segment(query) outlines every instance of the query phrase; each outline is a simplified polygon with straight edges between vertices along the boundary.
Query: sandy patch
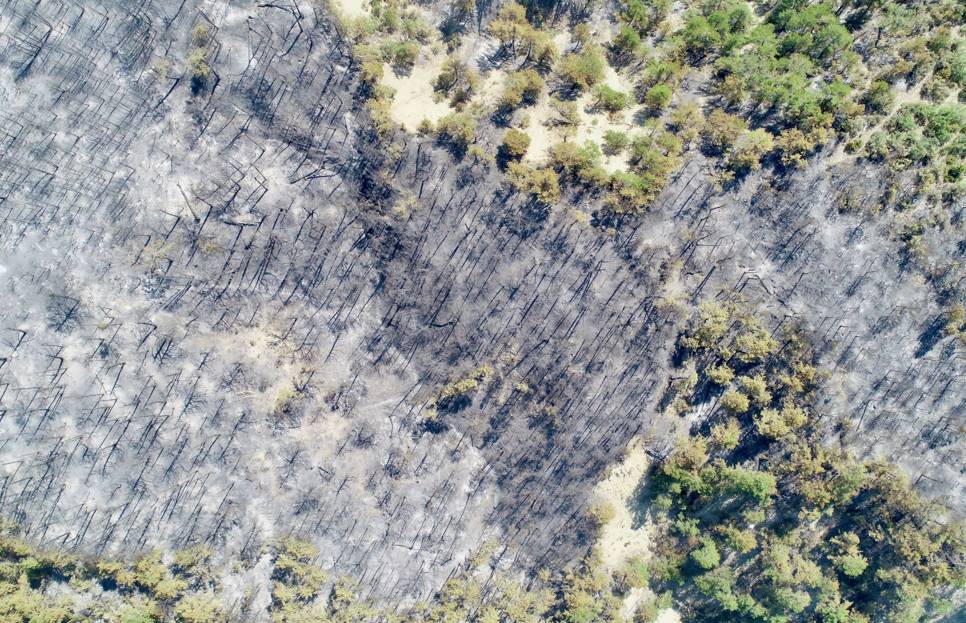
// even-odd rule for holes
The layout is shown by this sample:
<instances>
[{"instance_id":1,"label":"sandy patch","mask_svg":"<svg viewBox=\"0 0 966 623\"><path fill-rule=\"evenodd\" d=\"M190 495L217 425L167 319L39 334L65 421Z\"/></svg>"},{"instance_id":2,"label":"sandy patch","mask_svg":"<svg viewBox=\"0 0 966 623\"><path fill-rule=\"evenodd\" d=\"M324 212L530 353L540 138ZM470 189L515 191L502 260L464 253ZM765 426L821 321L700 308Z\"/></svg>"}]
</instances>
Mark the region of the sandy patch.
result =
<instances>
[{"instance_id":1,"label":"sandy patch","mask_svg":"<svg viewBox=\"0 0 966 623\"><path fill-rule=\"evenodd\" d=\"M397 75L389 64L384 64L384 74L382 83L394 90L390 111L393 119L408 131L414 132L424 118L434 122L453 111L446 100L436 101L433 84L441 69L445 56L441 54L436 54L417 64L408 75Z\"/></svg>"},{"instance_id":2,"label":"sandy patch","mask_svg":"<svg viewBox=\"0 0 966 623\"><path fill-rule=\"evenodd\" d=\"M567 30L563 30L556 33L552 38L552 40L558 52L562 54L569 52L573 42L571 32Z\"/></svg>"},{"instance_id":3,"label":"sandy patch","mask_svg":"<svg viewBox=\"0 0 966 623\"><path fill-rule=\"evenodd\" d=\"M594 93L584 93L577 100L581 121L572 140L581 146L588 140L602 146L605 135L609 130L631 135L637 128L633 118L640 107L635 107L613 115L593 110L595 99ZM525 159L534 163L541 163L546 161L550 147L562 141L563 137L559 130L550 123L558 116L551 105L549 96L544 96L535 106L527 110L530 121L526 130L531 138L531 145ZM629 94L633 94L633 84L608 65L603 83L616 90ZM628 165L626 153L612 156L605 155L602 161L602 167L610 173L626 170Z\"/></svg>"},{"instance_id":4,"label":"sandy patch","mask_svg":"<svg viewBox=\"0 0 966 623\"><path fill-rule=\"evenodd\" d=\"M434 122L454 111L447 99L437 100L433 86L448 55L439 50L426 56L421 55L408 75L397 75L389 64L385 64L381 84L393 89L395 93L390 108L391 117L407 131L414 132L424 118ZM463 36L460 47L456 54L461 60L473 67L475 58L486 53L493 46L490 39L474 35ZM494 102L501 93L506 71L494 70L487 73L482 85L472 99L472 103ZM422 48L429 50L442 48L442 43L435 32L432 40Z\"/></svg>"},{"instance_id":5,"label":"sandy patch","mask_svg":"<svg viewBox=\"0 0 966 623\"><path fill-rule=\"evenodd\" d=\"M643 588L633 588L628 593L624 600L619 614L624 621L632 621L639 607L654 595L649 589ZM659 611L656 617L653 621L647 623L681 623L681 617L679 612L672 608L667 608Z\"/></svg>"},{"instance_id":6,"label":"sandy patch","mask_svg":"<svg viewBox=\"0 0 966 623\"><path fill-rule=\"evenodd\" d=\"M561 140L559 133L551 126L551 120L555 119L557 114L550 104L550 97L545 93L534 106L524 109L524 114L529 118L525 130L532 140L524 159L529 162L538 163L545 162L548 156L549 148Z\"/></svg>"},{"instance_id":7,"label":"sandy patch","mask_svg":"<svg viewBox=\"0 0 966 623\"><path fill-rule=\"evenodd\" d=\"M502 93L507 75L506 71L502 69L495 69L490 71L484 76L477 95L474 100L483 104L487 110L495 108Z\"/></svg>"},{"instance_id":8,"label":"sandy patch","mask_svg":"<svg viewBox=\"0 0 966 623\"><path fill-rule=\"evenodd\" d=\"M620 615L623 620L628 621L632 620L639 606L651 596L652 592L645 588L632 588L625 597L621 606Z\"/></svg>"},{"instance_id":9,"label":"sandy patch","mask_svg":"<svg viewBox=\"0 0 966 623\"><path fill-rule=\"evenodd\" d=\"M344 17L355 19L369 16L369 0L332 0L335 6Z\"/></svg>"},{"instance_id":10,"label":"sandy patch","mask_svg":"<svg viewBox=\"0 0 966 623\"><path fill-rule=\"evenodd\" d=\"M926 102L921 94L922 85L928 81L929 75L917 84L903 89L894 88L893 91L895 100L891 111L883 116L876 124L863 130L856 138L864 143L868 141L875 133L883 129L897 111L906 105ZM827 161L827 167L835 166L847 161L853 160L859 157L861 152L854 154L845 153L845 143L840 141ZM954 90L947 99L947 104L951 99L955 99L957 94Z\"/></svg>"},{"instance_id":11,"label":"sandy patch","mask_svg":"<svg viewBox=\"0 0 966 623\"><path fill-rule=\"evenodd\" d=\"M682 620L680 615L673 607L660 611L656 620L655 623L681 623Z\"/></svg>"},{"instance_id":12,"label":"sandy patch","mask_svg":"<svg viewBox=\"0 0 966 623\"><path fill-rule=\"evenodd\" d=\"M614 509L614 516L601 530L598 543L601 553L603 566L610 572L620 569L627 560L635 556L646 558L650 556L650 546L653 526L646 524L637 527L632 510L635 492L646 472L650 462L640 439L632 441L622 462L612 467L606 478L595 487L595 494L600 502L609 504Z\"/></svg>"},{"instance_id":13,"label":"sandy patch","mask_svg":"<svg viewBox=\"0 0 966 623\"><path fill-rule=\"evenodd\" d=\"M592 141L599 146L603 146L605 134L610 131L615 131L629 136L637 128L633 121L635 109L622 111L614 115L598 112L590 112L586 111L593 106L594 100L593 95L585 94L578 101L578 105L582 109L584 120L578 128L574 140L581 145L588 141ZM602 160L602 167L610 173L627 170L628 164L628 158L626 153L609 156L605 154Z\"/></svg>"},{"instance_id":14,"label":"sandy patch","mask_svg":"<svg viewBox=\"0 0 966 623\"><path fill-rule=\"evenodd\" d=\"M685 26L684 15L687 8L682 6L681 8L674 8L667 16L665 20L667 27L667 32L671 33L675 33L681 30Z\"/></svg>"},{"instance_id":15,"label":"sandy patch","mask_svg":"<svg viewBox=\"0 0 966 623\"><path fill-rule=\"evenodd\" d=\"M636 505L635 494L651 463L641 439L637 438L630 443L622 462L612 467L605 479L596 486L595 493L599 503L609 504L614 510L613 518L601 528L598 543L603 567L609 572L619 570L632 556L647 560L651 558L651 545L654 527L648 522L638 526L633 512ZM620 612L621 617L626 621L630 621L641 604L655 595L649 588L632 588L625 597ZM672 608L660 610L654 623L681 623L680 614Z\"/></svg>"}]
</instances>

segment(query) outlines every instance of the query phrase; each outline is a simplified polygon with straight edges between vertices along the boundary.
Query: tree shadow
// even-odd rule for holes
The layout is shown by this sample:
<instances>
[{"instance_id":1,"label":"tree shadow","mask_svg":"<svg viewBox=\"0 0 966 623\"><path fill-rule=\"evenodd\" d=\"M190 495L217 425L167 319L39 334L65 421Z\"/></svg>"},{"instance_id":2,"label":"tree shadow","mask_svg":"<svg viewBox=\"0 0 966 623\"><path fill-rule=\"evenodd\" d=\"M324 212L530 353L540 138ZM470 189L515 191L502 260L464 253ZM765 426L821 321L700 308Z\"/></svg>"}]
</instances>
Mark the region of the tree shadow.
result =
<instances>
[{"instance_id":1,"label":"tree shadow","mask_svg":"<svg viewBox=\"0 0 966 623\"><path fill-rule=\"evenodd\" d=\"M917 359L923 357L931 351L939 341L941 341L945 335L944 329L946 324L944 316L941 314L934 318L923 330L918 337L918 346L913 356Z\"/></svg>"}]
</instances>

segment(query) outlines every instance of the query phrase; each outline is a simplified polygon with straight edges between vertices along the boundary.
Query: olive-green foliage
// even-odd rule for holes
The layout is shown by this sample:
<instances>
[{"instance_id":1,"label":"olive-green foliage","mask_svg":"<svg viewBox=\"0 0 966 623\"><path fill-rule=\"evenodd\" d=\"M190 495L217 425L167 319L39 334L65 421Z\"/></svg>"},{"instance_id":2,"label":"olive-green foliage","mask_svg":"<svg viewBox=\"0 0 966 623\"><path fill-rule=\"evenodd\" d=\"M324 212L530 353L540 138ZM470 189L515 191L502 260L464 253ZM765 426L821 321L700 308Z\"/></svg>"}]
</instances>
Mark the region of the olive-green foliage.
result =
<instances>
[{"instance_id":1,"label":"olive-green foliage","mask_svg":"<svg viewBox=\"0 0 966 623\"><path fill-rule=\"evenodd\" d=\"M690 555L692 560L702 569L708 570L718 566L721 560L719 552L713 539L706 537L701 540L701 545L692 551Z\"/></svg>"},{"instance_id":2,"label":"olive-green foliage","mask_svg":"<svg viewBox=\"0 0 966 623\"><path fill-rule=\"evenodd\" d=\"M747 131L747 122L738 116L730 114L720 109L715 109L709 115L702 134L703 146L709 153L719 155L728 153L743 133Z\"/></svg>"},{"instance_id":3,"label":"olive-green foliage","mask_svg":"<svg viewBox=\"0 0 966 623\"><path fill-rule=\"evenodd\" d=\"M713 37L722 29L709 29L696 20L692 44L705 54L721 52L722 56L716 63L718 77L730 103L736 104L749 100L760 106L769 107L782 122L794 125L806 131L817 126L830 126L842 112L848 110L838 82L852 43L852 37L841 24L830 3L807 4L793 0L782 0L772 11L767 22L750 29L748 20L739 20L728 36ZM822 77L816 86L816 76Z\"/></svg>"},{"instance_id":4,"label":"olive-green foliage","mask_svg":"<svg viewBox=\"0 0 966 623\"><path fill-rule=\"evenodd\" d=\"M921 500L895 468L881 462L862 462L844 452L825 448L824 433L809 414L822 376L812 364L813 354L807 342L792 331L782 336L782 349L760 321L737 304L704 303L679 341L689 355L688 368L708 373L697 385L723 388L733 383L735 366L741 391L730 389L720 398L741 414L717 413L658 466L654 507L665 513L658 542L666 544L662 558L650 565L651 589L673 591L677 608L699 623L722 621L804 623L856 623L931 620L945 610L943 598L966 580L966 528L951 520L935 521L944 516L940 504Z\"/></svg>"},{"instance_id":5,"label":"olive-green foliage","mask_svg":"<svg viewBox=\"0 0 966 623\"><path fill-rule=\"evenodd\" d=\"M192 594L181 599L174 608L175 620L181 623L213 623L225 619L218 600L213 596L198 594Z\"/></svg>"},{"instance_id":6,"label":"olive-green foliage","mask_svg":"<svg viewBox=\"0 0 966 623\"><path fill-rule=\"evenodd\" d=\"M522 105L533 105L544 91L545 85L542 77L534 69L525 69L509 73L505 79L504 90L498 101L503 108L514 109Z\"/></svg>"},{"instance_id":7,"label":"olive-green foliage","mask_svg":"<svg viewBox=\"0 0 966 623\"><path fill-rule=\"evenodd\" d=\"M744 394L735 390L730 390L721 397L721 403L723 407L736 414L741 414L747 412L750 404L748 397Z\"/></svg>"},{"instance_id":8,"label":"olive-green foliage","mask_svg":"<svg viewBox=\"0 0 966 623\"><path fill-rule=\"evenodd\" d=\"M797 128L789 128L780 133L776 142L776 146L783 166L787 168L799 168L805 166L807 158L818 146L826 140L827 134L825 128L815 128L806 133Z\"/></svg>"},{"instance_id":9,"label":"olive-green foliage","mask_svg":"<svg viewBox=\"0 0 966 623\"><path fill-rule=\"evenodd\" d=\"M727 160L727 165L733 172L740 173L760 169L762 158L772 150L774 143L772 135L764 129L756 129L740 133L733 145Z\"/></svg>"},{"instance_id":10,"label":"olive-green foliage","mask_svg":"<svg viewBox=\"0 0 966 623\"><path fill-rule=\"evenodd\" d=\"M533 29L526 17L526 9L520 4L511 0L501 5L498 15L489 23L489 32L500 42L501 46L515 50L517 43L524 40Z\"/></svg>"},{"instance_id":11,"label":"olive-green foliage","mask_svg":"<svg viewBox=\"0 0 966 623\"><path fill-rule=\"evenodd\" d=\"M606 179L606 174L600 166L602 155L601 148L590 140L579 146L570 142L559 143L550 149L550 160L553 166L577 181L594 184L603 183Z\"/></svg>"},{"instance_id":12,"label":"olive-green foliage","mask_svg":"<svg viewBox=\"0 0 966 623\"><path fill-rule=\"evenodd\" d=\"M707 301L699 305L698 316L694 323L694 328L681 341L684 346L691 349L704 349L713 347L727 332L731 322L732 311L728 305L712 301Z\"/></svg>"},{"instance_id":13,"label":"olive-green foliage","mask_svg":"<svg viewBox=\"0 0 966 623\"><path fill-rule=\"evenodd\" d=\"M210 50L206 47L198 47L192 49L189 53L186 61L190 74L192 92L197 94L204 88L211 76L212 70L209 61Z\"/></svg>"},{"instance_id":14,"label":"olive-green foliage","mask_svg":"<svg viewBox=\"0 0 966 623\"><path fill-rule=\"evenodd\" d=\"M608 206L617 213L643 211L661 192L673 171L680 165L680 158L683 148L681 141L673 134L662 129L635 138L631 141L628 160L630 167L629 171L616 173L610 177L610 191L608 195Z\"/></svg>"},{"instance_id":15,"label":"olive-green foliage","mask_svg":"<svg viewBox=\"0 0 966 623\"><path fill-rule=\"evenodd\" d=\"M895 100L895 96L890 85L881 79L872 83L864 95L863 100L868 110L875 113L888 113L891 109Z\"/></svg>"},{"instance_id":16,"label":"olive-green foliage","mask_svg":"<svg viewBox=\"0 0 966 623\"><path fill-rule=\"evenodd\" d=\"M873 135L866 147L868 157L877 160L885 160L893 171L901 171L920 166L928 166L936 172L932 177L939 183L961 187L964 182L963 170L966 159L966 105L955 103L947 105L917 103L904 106L888 121L886 132Z\"/></svg>"},{"instance_id":17,"label":"olive-green foliage","mask_svg":"<svg viewBox=\"0 0 966 623\"><path fill-rule=\"evenodd\" d=\"M772 396L768 389L766 379L762 373L752 376L741 376L738 381L744 391L757 406L766 406L771 403Z\"/></svg>"},{"instance_id":18,"label":"olive-green foliage","mask_svg":"<svg viewBox=\"0 0 966 623\"><path fill-rule=\"evenodd\" d=\"M436 92L448 97L452 105L459 107L468 102L479 87L480 79L476 72L456 56L451 56L445 60L439 74L434 81L433 86Z\"/></svg>"},{"instance_id":19,"label":"olive-green foliage","mask_svg":"<svg viewBox=\"0 0 966 623\"><path fill-rule=\"evenodd\" d=\"M736 448L739 443L742 430L737 419L733 417L712 427L711 432L711 436L714 446L728 450Z\"/></svg>"},{"instance_id":20,"label":"olive-green foliage","mask_svg":"<svg viewBox=\"0 0 966 623\"><path fill-rule=\"evenodd\" d=\"M636 33L647 34L654 30L667 15L672 4L671 0L627 0L623 11L619 17L626 27Z\"/></svg>"},{"instance_id":21,"label":"olive-green foliage","mask_svg":"<svg viewBox=\"0 0 966 623\"><path fill-rule=\"evenodd\" d=\"M708 368L706 372L711 381L719 385L725 386L729 385L734 378L734 371L727 364L723 363Z\"/></svg>"},{"instance_id":22,"label":"olive-green foliage","mask_svg":"<svg viewBox=\"0 0 966 623\"><path fill-rule=\"evenodd\" d=\"M318 555L318 549L311 543L294 539L285 539L275 544L274 569L272 575L273 585L272 590L273 606L282 610L299 603L306 603L318 596L328 576L315 563L315 559Z\"/></svg>"},{"instance_id":23,"label":"olive-green foliage","mask_svg":"<svg viewBox=\"0 0 966 623\"><path fill-rule=\"evenodd\" d=\"M561 77L576 88L582 91L586 91L603 80L606 62L599 46L590 45L577 52L566 55L561 61L559 71Z\"/></svg>"},{"instance_id":24,"label":"olive-green foliage","mask_svg":"<svg viewBox=\"0 0 966 623\"><path fill-rule=\"evenodd\" d=\"M506 133L500 150L508 157L514 159L520 159L525 155L531 141L529 135L522 131L517 129L511 128Z\"/></svg>"},{"instance_id":25,"label":"olive-green foliage","mask_svg":"<svg viewBox=\"0 0 966 623\"><path fill-rule=\"evenodd\" d=\"M417 59L419 52L419 47L414 42L408 41L388 41L383 43L381 47L384 60L395 66L402 68L409 68L413 67Z\"/></svg>"},{"instance_id":26,"label":"olive-green foliage","mask_svg":"<svg viewBox=\"0 0 966 623\"><path fill-rule=\"evenodd\" d=\"M958 304L953 306L945 312L943 331L947 335L957 337L961 342L966 343L966 307L962 304Z\"/></svg>"},{"instance_id":27,"label":"olive-green foliage","mask_svg":"<svg viewBox=\"0 0 966 623\"><path fill-rule=\"evenodd\" d=\"M477 123L475 118L469 113L463 112L453 112L441 118L437 123L436 129L439 139L459 151L465 150L475 139Z\"/></svg>"},{"instance_id":28,"label":"olive-green foliage","mask_svg":"<svg viewBox=\"0 0 966 623\"><path fill-rule=\"evenodd\" d=\"M130 563L113 561L83 561L62 553L38 550L18 539L10 527L4 527L0 536L0 620L48 623L87 620L103 620L127 623L150 623L165 620L216 623L223 620L216 598L211 592L193 592L194 587L216 587L208 567L209 551L201 546L174 554L174 564L168 565L159 551L153 551ZM68 583L72 591L55 588ZM164 610L169 608L173 618L165 618Z\"/></svg>"},{"instance_id":29,"label":"olive-green foliage","mask_svg":"<svg viewBox=\"0 0 966 623\"><path fill-rule=\"evenodd\" d=\"M613 57L617 63L624 63L640 50L642 43L639 33L631 27L624 24L610 42L610 46Z\"/></svg>"},{"instance_id":30,"label":"olive-green foliage","mask_svg":"<svg viewBox=\"0 0 966 623\"><path fill-rule=\"evenodd\" d=\"M670 102L672 97L672 90L670 86L662 83L663 84L657 84L649 88L646 93L644 99L644 103L650 112L655 114L660 112L666 108Z\"/></svg>"},{"instance_id":31,"label":"olive-green foliage","mask_svg":"<svg viewBox=\"0 0 966 623\"><path fill-rule=\"evenodd\" d=\"M628 94L616 90L603 84L598 86L595 92L597 103L604 111L611 113L615 113L624 109L629 105L630 101Z\"/></svg>"},{"instance_id":32,"label":"olive-green foliage","mask_svg":"<svg viewBox=\"0 0 966 623\"><path fill-rule=\"evenodd\" d=\"M744 320L742 332L735 338L734 345L737 351L737 358L744 363L758 362L768 356L778 348L778 343L764 328L757 319Z\"/></svg>"},{"instance_id":33,"label":"olive-green foliage","mask_svg":"<svg viewBox=\"0 0 966 623\"><path fill-rule=\"evenodd\" d=\"M396 127L396 124L392 117L391 110L391 95L381 88L377 88L374 96L367 100L366 104L369 115L377 134L382 141L388 139Z\"/></svg>"},{"instance_id":34,"label":"olive-green foliage","mask_svg":"<svg viewBox=\"0 0 966 623\"><path fill-rule=\"evenodd\" d=\"M684 143L685 145L689 145L696 141L703 131L705 123L705 117L699 105L693 100L687 100L676 107L671 111L670 122L671 126Z\"/></svg>"},{"instance_id":35,"label":"olive-green foliage","mask_svg":"<svg viewBox=\"0 0 966 623\"><path fill-rule=\"evenodd\" d=\"M550 167L537 168L531 167L521 162L511 161L507 166L508 181L516 191L528 193L542 203L550 206L560 200L560 183L558 174Z\"/></svg>"},{"instance_id":36,"label":"olive-green foliage","mask_svg":"<svg viewBox=\"0 0 966 623\"><path fill-rule=\"evenodd\" d=\"M603 139L603 151L608 154L617 154L623 151L630 144L630 139L626 133L613 130L609 130L605 132Z\"/></svg>"}]
</instances>

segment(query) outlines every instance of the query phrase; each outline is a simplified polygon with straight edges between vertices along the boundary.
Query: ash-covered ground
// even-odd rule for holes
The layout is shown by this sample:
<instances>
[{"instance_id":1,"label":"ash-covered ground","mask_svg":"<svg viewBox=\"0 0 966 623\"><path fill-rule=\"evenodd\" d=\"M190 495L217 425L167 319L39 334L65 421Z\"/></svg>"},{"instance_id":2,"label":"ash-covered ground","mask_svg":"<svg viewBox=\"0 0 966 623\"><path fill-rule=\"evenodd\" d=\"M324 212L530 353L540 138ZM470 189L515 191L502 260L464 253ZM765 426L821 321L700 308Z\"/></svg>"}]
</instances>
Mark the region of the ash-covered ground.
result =
<instances>
[{"instance_id":1,"label":"ash-covered ground","mask_svg":"<svg viewBox=\"0 0 966 623\"><path fill-rule=\"evenodd\" d=\"M413 598L433 592L460 561L487 540L500 543L504 565L524 570L571 560L590 546L584 510L595 483L635 435L647 435L654 453L666 450L683 421L656 409L669 380L674 340L690 307L705 299L738 294L770 314L772 330L792 322L808 329L833 375L822 411L851 423L839 436L853 449L898 460L922 489L964 510L966 360L951 338L942 338L935 287L906 266L885 224L861 210L842 211L842 201L876 203L883 191L880 172L819 158L805 171L780 179L758 174L727 194L715 191L702 158L693 153L646 216L586 224L567 207L586 200L572 195L550 210L508 191L499 172L454 159L430 140L410 137L398 159L378 146L356 92L358 81L347 47L323 5L306 1L250 2L42 2L7 0L0 7L0 512L40 545L115 556L204 542L229 556L253 557L268 539L295 533L319 544L325 564L360 579L379 599ZM214 36L211 87L195 95L185 65L193 29L203 22ZM473 397L429 408L443 387L491 367ZM950 258L966 254L961 240L930 240Z\"/></svg>"}]
</instances>

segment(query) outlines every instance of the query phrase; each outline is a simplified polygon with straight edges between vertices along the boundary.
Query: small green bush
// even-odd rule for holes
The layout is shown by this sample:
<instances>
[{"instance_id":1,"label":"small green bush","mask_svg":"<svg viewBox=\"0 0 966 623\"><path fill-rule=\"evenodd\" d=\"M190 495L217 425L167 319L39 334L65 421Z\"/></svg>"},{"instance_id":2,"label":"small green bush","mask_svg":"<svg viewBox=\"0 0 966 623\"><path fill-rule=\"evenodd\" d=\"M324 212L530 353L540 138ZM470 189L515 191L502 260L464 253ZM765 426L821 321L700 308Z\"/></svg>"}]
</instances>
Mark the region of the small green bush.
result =
<instances>
[{"instance_id":1,"label":"small green bush","mask_svg":"<svg viewBox=\"0 0 966 623\"><path fill-rule=\"evenodd\" d=\"M501 147L501 151L506 157L519 160L525 155L530 144L531 140L528 134L520 130L510 128L506 133Z\"/></svg>"},{"instance_id":2,"label":"small green bush","mask_svg":"<svg viewBox=\"0 0 966 623\"><path fill-rule=\"evenodd\" d=\"M563 79L581 91L586 91L603 80L606 62L598 46L591 45L576 53L569 54L562 59L560 66L560 74Z\"/></svg>"},{"instance_id":3,"label":"small green bush","mask_svg":"<svg viewBox=\"0 0 966 623\"><path fill-rule=\"evenodd\" d=\"M606 85L599 85L596 90L596 94L597 104L604 110L609 113L615 113L624 109L628 106L630 99L627 94L616 90Z\"/></svg>"},{"instance_id":4,"label":"small green bush","mask_svg":"<svg viewBox=\"0 0 966 623\"><path fill-rule=\"evenodd\" d=\"M652 114L656 114L664 110L670 102L672 97L672 90L670 86L666 84L658 84L649 88L645 95L644 104Z\"/></svg>"}]
</instances>

